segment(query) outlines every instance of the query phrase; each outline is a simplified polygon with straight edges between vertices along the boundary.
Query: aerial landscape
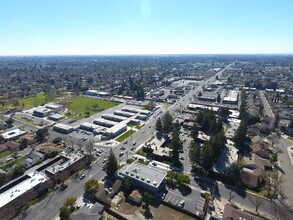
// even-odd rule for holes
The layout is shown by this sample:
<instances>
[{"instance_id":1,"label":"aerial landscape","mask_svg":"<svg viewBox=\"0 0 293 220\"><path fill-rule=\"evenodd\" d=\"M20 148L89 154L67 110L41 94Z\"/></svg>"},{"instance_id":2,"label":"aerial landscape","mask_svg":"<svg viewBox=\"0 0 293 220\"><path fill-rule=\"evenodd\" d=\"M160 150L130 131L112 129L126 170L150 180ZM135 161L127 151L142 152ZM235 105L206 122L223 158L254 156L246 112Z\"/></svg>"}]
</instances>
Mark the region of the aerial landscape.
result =
<instances>
[{"instance_id":1,"label":"aerial landscape","mask_svg":"<svg viewBox=\"0 0 293 220\"><path fill-rule=\"evenodd\" d=\"M51 220L142 220L146 219L163 220L189 220L193 219L216 220L288 220L293 218L293 17L290 13L291 1L246 1L216 0L172 1L162 0L56 1L58 0L0 2L1 14L0 57L0 219Z\"/></svg>"}]
</instances>

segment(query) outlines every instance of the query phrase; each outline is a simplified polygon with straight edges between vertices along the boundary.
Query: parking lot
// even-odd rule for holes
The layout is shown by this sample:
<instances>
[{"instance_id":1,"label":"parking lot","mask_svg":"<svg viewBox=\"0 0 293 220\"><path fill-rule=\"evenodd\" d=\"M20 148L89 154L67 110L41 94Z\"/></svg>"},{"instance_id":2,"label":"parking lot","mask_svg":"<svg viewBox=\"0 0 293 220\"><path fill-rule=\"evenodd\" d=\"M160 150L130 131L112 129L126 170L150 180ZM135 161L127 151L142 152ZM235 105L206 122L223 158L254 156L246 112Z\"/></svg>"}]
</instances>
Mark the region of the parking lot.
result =
<instances>
[{"instance_id":1,"label":"parking lot","mask_svg":"<svg viewBox=\"0 0 293 220\"><path fill-rule=\"evenodd\" d=\"M202 197L200 192L196 190L192 189L191 188L191 193L187 195L182 195L180 191L178 190L171 190L169 189L164 200L165 201L174 205L180 207L180 203L183 199L184 203L182 207L182 208L193 213L200 212L203 210L205 202L205 199Z\"/></svg>"}]
</instances>

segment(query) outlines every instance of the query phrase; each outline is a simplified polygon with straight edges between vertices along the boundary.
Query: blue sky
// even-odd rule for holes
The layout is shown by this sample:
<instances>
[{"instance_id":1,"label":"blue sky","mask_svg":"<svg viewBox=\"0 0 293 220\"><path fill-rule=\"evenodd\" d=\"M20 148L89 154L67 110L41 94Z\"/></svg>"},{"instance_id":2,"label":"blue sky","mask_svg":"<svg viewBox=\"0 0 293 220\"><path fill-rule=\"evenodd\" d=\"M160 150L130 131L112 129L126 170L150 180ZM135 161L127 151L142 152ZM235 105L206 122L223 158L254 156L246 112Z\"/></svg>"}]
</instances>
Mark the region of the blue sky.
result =
<instances>
[{"instance_id":1,"label":"blue sky","mask_svg":"<svg viewBox=\"0 0 293 220\"><path fill-rule=\"evenodd\" d=\"M293 0L288 0L0 0L0 55L65 55L70 54L74 55L113 54L194 54L281 53L293 53Z\"/></svg>"}]
</instances>

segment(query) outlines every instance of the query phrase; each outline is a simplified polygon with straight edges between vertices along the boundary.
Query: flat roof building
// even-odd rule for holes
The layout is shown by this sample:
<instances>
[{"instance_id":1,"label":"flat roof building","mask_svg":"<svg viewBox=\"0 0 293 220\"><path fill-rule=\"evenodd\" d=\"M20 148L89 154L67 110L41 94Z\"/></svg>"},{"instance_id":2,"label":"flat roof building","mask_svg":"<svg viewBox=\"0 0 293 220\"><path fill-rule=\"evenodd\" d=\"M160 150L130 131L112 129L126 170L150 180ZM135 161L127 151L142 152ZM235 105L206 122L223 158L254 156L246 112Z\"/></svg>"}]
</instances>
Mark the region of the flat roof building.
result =
<instances>
[{"instance_id":1,"label":"flat roof building","mask_svg":"<svg viewBox=\"0 0 293 220\"><path fill-rule=\"evenodd\" d=\"M116 122L102 118L96 118L93 122L93 123L101 126L108 127L108 128L111 127L115 126L118 122Z\"/></svg>"},{"instance_id":2,"label":"flat roof building","mask_svg":"<svg viewBox=\"0 0 293 220\"><path fill-rule=\"evenodd\" d=\"M26 131L21 130L18 128L16 129L12 129L14 130L7 131L1 134L5 140L14 140L27 133L26 132Z\"/></svg>"},{"instance_id":3,"label":"flat roof building","mask_svg":"<svg viewBox=\"0 0 293 220\"><path fill-rule=\"evenodd\" d=\"M167 174L167 172L162 171L155 168L146 166L137 162L134 162L128 166L124 167L119 171L118 170L117 176L125 180L129 178L132 179L133 183L138 186L146 189L154 193L158 193L163 187L164 186L165 178Z\"/></svg>"},{"instance_id":4,"label":"flat roof building","mask_svg":"<svg viewBox=\"0 0 293 220\"><path fill-rule=\"evenodd\" d=\"M61 114L52 114L54 115L49 115L49 117L48 117L50 120L57 121L61 120L65 118L65 116Z\"/></svg>"},{"instance_id":5,"label":"flat roof building","mask_svg":"<svg viewBox=\"0 0 293 220\"><path fill-rule=\"evenodd\" d=\"M238 96L239 92L235 90L230 90L227 96L225 96L222 102L224 104L238 104Z\"/></svg>"},{"instance_id":6,"label":"flat roof building","mask_svg":"<svg viewBox=\"0 0 293 220\"><path fill-rule=\"evenodd\" d=\"M124 123L120 123L106 130L105 135L113 138L121 134L126 131L127 131L127 125Z\"/></svg>"},{"instance_id":7,"label":"flat roof building","mask_svg":"<svg viewBox=\"0 0 293 220\"><path fill-rule=\"evenodd\" d=\"M214 112L218 112L219 108L218 107L214 107L203 105L193 104L189 104L188 107L190 110L195 110L204 109L208 109L214 111Z\"/></svg>"},{"instance_id":8,"label":"flat roof building","mask_svg":"<svg viewBox=\"0 0 293 220\"><path fill-rule=\"evenodd\" d=\"M26 192L30 190L39 184L40 184L46 181L48 178L43 174L35 171L35 172L27 174L25 177L23 177L24 180L8 189L0 194L0 208L11 202Z\"/></svg>"},{"instance_id":9,"label":"flat roof building","mask_svg":"<svg viewBox=\"0 0 293 220\"><path fill-rule=\"evenodd\" d=\"M45 117L49 115L49 114L53 112L52 109L47 108L43 107L38 107L40 108L36 108L33 112L33 115L39 117Z\"/></svg>"},{"instance_id":10,"label":"flat roof building","mask_svg":"<svg viewBox=\"0 0 293 220\"><path fill-rule=\"evenodd\" d=\"M80 127L78 128L85 130L93 132L94 131L99 128L99 126L91 123L85 122L84 122L78 126Z\"/></svg>"},{"instance_id":11,"label":"flat roof building","mask_svg":"<svg viewBox=\"0 0 293 220\"><path fill-rule=\"evenodd\" d=\"M56 124L53 126L53 130L63 133L67 134L73 131L74 130L73 127L68 125L62 124L58 123L60 124Z\"/></svg>"},{"instance_id":12,"label":"flat roof building","mask_svg":"<svg viewBox=\"0 0 293 220\"><path fill-rule=\"evenodd\" d=\"M127 117L124 117L116 115L109 114L106 114L102 115L102 118L113 121L118 122L119 122L123 121L127 119Z\"/></svg>"},{"instance_id":13,"label":"flat roof building","mask_svg":"<svg viewBox=\"0 0 293 220\"><path fill-rule=\"evenodd\" d=\"M127 118L132 117L136 115L136 113L129 112L117 110L116 111L115 110L113 114L116 115L122 116L125 117L129 117Z\"/></svg>"},{"instance_id":14,"label":"flat roof building","mask_svg":"<svg viewBox=\"0 0 293 220\"><path fill-rule=\"evenodd\" d=\"M49 103L45 105L45 108L51 109L53 112L57 112L63 109L62 105L61 105L54 103Z\"/></svg>"}]
</instances>

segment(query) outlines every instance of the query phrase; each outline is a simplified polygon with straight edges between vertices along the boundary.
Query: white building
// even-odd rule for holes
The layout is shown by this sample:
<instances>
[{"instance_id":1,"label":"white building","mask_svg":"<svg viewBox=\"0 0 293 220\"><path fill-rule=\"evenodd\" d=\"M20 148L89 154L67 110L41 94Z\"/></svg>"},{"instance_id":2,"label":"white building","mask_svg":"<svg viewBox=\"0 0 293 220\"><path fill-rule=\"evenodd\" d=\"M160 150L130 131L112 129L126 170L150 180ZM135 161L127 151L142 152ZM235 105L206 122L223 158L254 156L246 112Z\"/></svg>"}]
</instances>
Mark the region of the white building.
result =
<instances>
[{"instance_id":1,"label":"white building","mask_svg":"<svg viewBox=\"0 0 293 220\"><path fill-rule=\"evenodd\" d=\"M227 96L225 96L222 103L225 104L238 104L238 96L239 92L235 90L230 90Z\"/></svg>"},{"instance_id":2,"label":"white building","mask_svg":"<svg viewBox=\"0 0 293 220\"><path fill-rule=\"evenodd\" d=\"M21 130L17 128L18 129L12 129L14 130L7 131L1 134L5 140L14 140L27 133L26 132L26 131Z\"/></svg>"},{"instance_id":3,"label":"white building","mask_svg":"<svg viewBox=\"0 0 293 220\"><path fill-rule=\"evenodd\" d=\"M62 124L58 123L60 124L56 124L53 126L53 130L63 133L67 134L73 131L74 130L73 127L68 125Z\"/></svg>"}]
</instances>

